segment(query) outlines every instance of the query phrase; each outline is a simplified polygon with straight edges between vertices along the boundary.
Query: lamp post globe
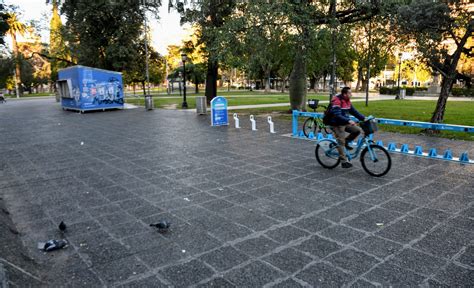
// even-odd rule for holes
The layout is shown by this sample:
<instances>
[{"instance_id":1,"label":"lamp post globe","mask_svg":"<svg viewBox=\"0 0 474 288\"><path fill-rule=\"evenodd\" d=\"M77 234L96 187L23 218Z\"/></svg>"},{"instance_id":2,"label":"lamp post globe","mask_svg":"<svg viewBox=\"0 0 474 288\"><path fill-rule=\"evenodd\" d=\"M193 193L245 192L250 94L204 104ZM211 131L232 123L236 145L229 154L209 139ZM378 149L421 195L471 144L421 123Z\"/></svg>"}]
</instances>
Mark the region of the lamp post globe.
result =
<instances>
[{"instance_id":1,"label":"lamp post globe","mask_svg":"<svg viewBox=\"0 0 474 288\"><path fill-rule=\"evenodd\" d=\"M183 109L188 108L188 105L186 99L186 68L185 64L187 60L187 55L184 53L181 54L181 59L183 63L183 100L182 107Z\"/></svg>"}]
</instances>

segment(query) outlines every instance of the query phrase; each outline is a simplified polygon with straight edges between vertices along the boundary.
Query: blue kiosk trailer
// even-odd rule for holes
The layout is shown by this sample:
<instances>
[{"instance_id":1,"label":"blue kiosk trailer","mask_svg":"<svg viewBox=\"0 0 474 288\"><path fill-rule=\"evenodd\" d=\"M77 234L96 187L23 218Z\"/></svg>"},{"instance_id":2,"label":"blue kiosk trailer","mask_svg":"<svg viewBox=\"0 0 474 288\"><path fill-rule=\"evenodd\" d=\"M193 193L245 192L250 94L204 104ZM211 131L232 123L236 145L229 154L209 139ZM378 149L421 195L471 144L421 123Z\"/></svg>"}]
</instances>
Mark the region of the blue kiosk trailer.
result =
<instances>
[{"instance_id":1,"label":"blue kiosk trailer","mask_svg":"<svg viewBox=\"0 0 474 288\"><path fill-rule=\"evenodd\" d=\"M57 87L61 100L61 105L64 110L75 110L81 112L93 110L117 109L123 109L124 104L124 100L122 78L122 73L77 65L59 70L58 75Z\"/></svg>"}]
</instances>

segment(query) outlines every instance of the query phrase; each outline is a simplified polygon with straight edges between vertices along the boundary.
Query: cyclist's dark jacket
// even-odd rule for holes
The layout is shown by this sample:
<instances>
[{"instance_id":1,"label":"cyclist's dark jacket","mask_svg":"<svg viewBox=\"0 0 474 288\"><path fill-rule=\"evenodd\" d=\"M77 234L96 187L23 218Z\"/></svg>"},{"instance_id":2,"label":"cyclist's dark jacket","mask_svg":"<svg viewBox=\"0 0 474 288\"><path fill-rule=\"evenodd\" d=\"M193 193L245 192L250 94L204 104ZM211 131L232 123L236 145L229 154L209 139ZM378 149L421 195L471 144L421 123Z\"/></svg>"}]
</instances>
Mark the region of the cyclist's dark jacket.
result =
<instances>
[{"instance_id":1,"label":"cyclist's dark jacket","mask_svg":"<svg viewBox=\"0 0 474 288\"><path fill-rule=\"evenodd\" d=\"M332 98L331 103L331 116L330 125L335 126L341 126L349 124L350 119L348 114L352 115L362 121L366 117L356 110L352 105L349 98L343 97L340 93Z\"/></svg>"}]
</instances>

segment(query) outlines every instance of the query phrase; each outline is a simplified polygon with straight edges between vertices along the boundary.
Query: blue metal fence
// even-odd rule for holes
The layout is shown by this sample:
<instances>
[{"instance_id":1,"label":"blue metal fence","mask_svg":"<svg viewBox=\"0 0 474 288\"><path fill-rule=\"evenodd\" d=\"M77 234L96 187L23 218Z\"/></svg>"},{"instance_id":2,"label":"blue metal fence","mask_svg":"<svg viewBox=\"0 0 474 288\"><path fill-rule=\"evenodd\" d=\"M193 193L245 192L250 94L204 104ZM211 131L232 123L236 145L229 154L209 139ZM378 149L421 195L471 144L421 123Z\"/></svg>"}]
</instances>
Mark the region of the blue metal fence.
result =
<instances>
[{"instance_id":1,"label":"blue metal fence","mask_svg":"<svg viewBox=\"0 0 474 288\"><path fill-rule=\"evenodd\" d=\"M415 146L414 150L410 150L408 144L402 144L399 148L397 144L392 142L385 146L382 141L378 140L376 143L386 148L389 152L421 157L425 157L434 159L458 162L464 164L474 164L474 160L470 160L467 151L462 153L459 157L453 157L452 153L450 149L446 150L442 154L438 154L436 148L429 149L428 152L424 152L422 146ZM381 118L376 118L377 123L387 125L414 127L424 129L428 129L461 132L474 133L474 127L470 126L466 126L446 124L441 124L425 122L411 121L391 119ZM310 139L311 140L320 140L324 138L323 134L314 135L314 133L309 133L308 137L305 137L303 131L299 129L298 117L315 117L322 118L324 113L304 112L296 110L293 110L292 119L292 133L293 137ZM329 133L328 138L334 138Z\"/></svg>"}]
</instances>

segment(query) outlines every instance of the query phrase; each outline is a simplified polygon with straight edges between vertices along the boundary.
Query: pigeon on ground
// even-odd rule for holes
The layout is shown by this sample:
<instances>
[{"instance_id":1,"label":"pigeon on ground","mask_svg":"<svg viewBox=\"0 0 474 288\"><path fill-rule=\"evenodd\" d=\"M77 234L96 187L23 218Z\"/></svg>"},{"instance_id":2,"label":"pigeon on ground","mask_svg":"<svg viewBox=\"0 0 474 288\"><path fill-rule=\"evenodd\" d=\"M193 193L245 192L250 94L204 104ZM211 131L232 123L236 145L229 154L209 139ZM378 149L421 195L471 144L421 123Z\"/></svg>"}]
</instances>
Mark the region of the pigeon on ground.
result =
<instances>
[{"instance_id":1,"label":"pigeon on ground","mask_svg":"<svg viewBox=\"0 0 474 288\"><path fill-rule=\"evenodd\" d=\"M170 222L163 220L155 224L150 224L151 227L156 227L159 231L160 232L164 232L168 230L171 224Z\"/></svg>"},{"instance_id":2,"label":"pigeon on ground","mask_svg":"<svg viewBox=\"0 0 474 288\"><path fill-rule=\"evenodd\" d=\"M60 231L65 232L65 231L67 228L66 224L62 221L61 221L59 225L59 227L58 225Z\"/></svg>"}]
</instances>

